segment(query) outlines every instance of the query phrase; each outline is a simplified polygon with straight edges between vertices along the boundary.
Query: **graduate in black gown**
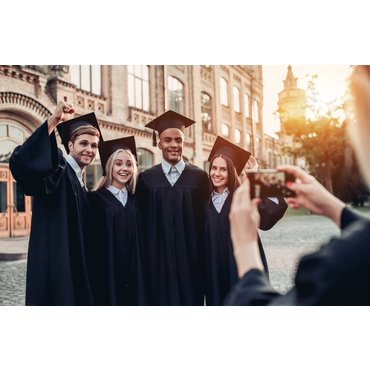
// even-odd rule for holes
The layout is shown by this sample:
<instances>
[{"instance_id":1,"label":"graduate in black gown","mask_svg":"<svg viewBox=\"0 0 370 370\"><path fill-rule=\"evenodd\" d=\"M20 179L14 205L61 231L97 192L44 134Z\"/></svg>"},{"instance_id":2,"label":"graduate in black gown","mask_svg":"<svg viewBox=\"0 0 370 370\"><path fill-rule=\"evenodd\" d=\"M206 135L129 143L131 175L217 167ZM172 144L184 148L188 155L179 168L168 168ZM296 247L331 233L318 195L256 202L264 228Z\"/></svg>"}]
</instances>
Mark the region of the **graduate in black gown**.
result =
<instances>
[{"instance_id":1,"label":"graduate in black gown","mask_svg":"<svg viewBox=\"0 0 370 370\"><path fill-rule=\"evenodd\" d=\"M144 280L142 266L141 250L142 244L142 233L134 196L138 171L136 160L136 148L134 136L117 139L103 142L99 147L100 157L103 170L103 175L95 190L88 195L92 213L91 240L89 254L89 268L95 305L136 305L145 304Z\"/></svg>"},{"instance_id":2,"label":"graduate in black gown","mask_svg":"<svg viewBox=\"0 0 370 370\"><path fill-rule=\"evenodd\" d=\"M250 199L248 180L236 191L231 209L231 228L234 252L241 280L234 288L226 300L227 305L341 305L370 305L370 221L368 217L360 216L350 209L339 199L329 192L314 178L298 167L290 166L282 166L278 168L295 176L297 180L287 186L297 194L294 198L288 198L289 205L295 208L303 207L314 213L328 217L341 228L341 235L333 238L322 246L317 252L304 256L299 263L293 286L286 294L280 294L274 290L264 274L262 263L257 252L258 248L256 235L259 216L255 201ZM361 172L368 186L370 186L370 66L355 66L350 79L351 94L354 99L354 120L347 123L353 148L357 158Z\"/></svg>"},{"instance_id":3,"label":"graduate in black gown","mask_svg":"<svg viewBox=\"0 0 370 370\"><path fill-rule=\"evenodd\" d=\"M203 237L204 215L205 206L209 195L209 185L207 173L193 165L185 163L182 158L182 153L184 142L184 128L189 126L195 122L173 111L168 111L148 124L147 126L159 132L159 148L162 152L163 162L139 174L137 192L144 229L144 262L145 270L148 274L149 304L156 305L204 305L204 273L203 268L204 248Z\"/></svg>"},{"instance_id":4,"label":"graduate in black gown","mask_svg":"<svg viewBox=\"0 0 370 370\"><path fill-rule=\"evenodd\" d=\"M231 289L239 280L231 242L229 218L230 207L234 192L240 185L239 176L245 167L250 156L249 152L218 136L211 151L209 158L210 164L210 171L209 175L213 190L207 208L205 228L205 237L206 257L205 261L206 271L206 305L221 305ZM259 206L262 221L260 227L267 230L274 226L283 216L287 208L287 203L280 197L276 203L269 199L264 199ZM266 272L268 273L267 262L261 241L258 236L259 252Z\"/></svg>"},{"instance_id":5,"label":"graduate in black gown","mask_svg":"<svg viewBox=\"0 0 370 370\"><path fill-rule=\"evenodd\" d=\"M82 177L84 168L95 158L101 133L94 113L71 119L74 109L69 103L59 102L52 116L33 133L23 144L15 149L10 159L10 168L14 177L25 193L33 196L33 211L28 253L26 291L26 305L93 305L93 298L89 281L86 260L86 238L89 226L88 221L89 213L85 186ZM68 155L66 159L57 145L54 131L57 127Z\"/></svg>"}]
</instances>

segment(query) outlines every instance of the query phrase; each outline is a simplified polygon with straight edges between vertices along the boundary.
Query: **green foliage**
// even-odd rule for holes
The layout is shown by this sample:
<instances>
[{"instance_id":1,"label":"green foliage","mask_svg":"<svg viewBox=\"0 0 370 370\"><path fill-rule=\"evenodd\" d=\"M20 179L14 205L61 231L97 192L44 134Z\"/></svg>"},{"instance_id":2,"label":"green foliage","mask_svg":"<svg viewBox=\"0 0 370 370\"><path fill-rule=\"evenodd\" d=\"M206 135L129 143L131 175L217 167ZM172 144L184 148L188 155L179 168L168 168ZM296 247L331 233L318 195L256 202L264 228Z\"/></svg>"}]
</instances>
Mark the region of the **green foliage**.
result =
<instances>
[{"instance_id":1,"label":"green foliage","mask_svg":"<svg viewBox=\"0 0 370 370\"><path fill-rule=\"evenodd\" d=\"M293 145L287 146L283 149L285 154L290 154L293 158L304 157L309 166L310 172L322 182L329 190L333 191L332 180L332 176L338 169L343 168L344 163L345 143L345 138L343 104L344 99L339 102L334 102L325 104L319 100L315 85L316 76L313 76L308 86L307 92L307 107L306 116L309 118L291 119L284 124L285 134L292 136Z\"/></svg>"}]
</instances>

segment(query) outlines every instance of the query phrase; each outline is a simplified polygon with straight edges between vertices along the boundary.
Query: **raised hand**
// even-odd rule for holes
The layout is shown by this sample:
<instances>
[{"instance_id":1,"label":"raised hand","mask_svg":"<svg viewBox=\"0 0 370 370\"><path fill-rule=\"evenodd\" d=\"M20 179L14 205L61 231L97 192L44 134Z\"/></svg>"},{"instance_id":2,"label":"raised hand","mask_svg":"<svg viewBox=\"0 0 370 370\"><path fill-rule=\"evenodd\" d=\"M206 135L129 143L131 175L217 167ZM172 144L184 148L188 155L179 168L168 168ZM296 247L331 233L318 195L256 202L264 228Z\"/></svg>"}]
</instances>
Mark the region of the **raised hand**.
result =
<instances>
[{"instance_id":1,"label":"raised hand","mask_svg":"<svg viewBox=\"0 0 370 370\"><path fill-rule=\"evenodd\" d=\"M48 120L48 127L49 135L50 135L52 131L56 128L59 123L72 119L75 111L73 105L63 101L60 101L57 106L53 114Z\"/></svg>"},{"instance_id":2,"label":"raised hand","mask_svg":"<svg viewBox=\"0 0 370 370\"><path fill-rule=\"evenodd\" d=\"M284 165L286 166L278 166L277 169L292 174L297 180L293 183L288 183L287 186L290 189L295 191L296 195L294 198L287 198L287 201L290 206L294 208L305 208L317 214L326 216L330 218L340 227L340 219L342 211L345 205L341 200L337 198L332 194L312 176L310 175L300 168L296 166Z\"/></svg>"}]
</instances>

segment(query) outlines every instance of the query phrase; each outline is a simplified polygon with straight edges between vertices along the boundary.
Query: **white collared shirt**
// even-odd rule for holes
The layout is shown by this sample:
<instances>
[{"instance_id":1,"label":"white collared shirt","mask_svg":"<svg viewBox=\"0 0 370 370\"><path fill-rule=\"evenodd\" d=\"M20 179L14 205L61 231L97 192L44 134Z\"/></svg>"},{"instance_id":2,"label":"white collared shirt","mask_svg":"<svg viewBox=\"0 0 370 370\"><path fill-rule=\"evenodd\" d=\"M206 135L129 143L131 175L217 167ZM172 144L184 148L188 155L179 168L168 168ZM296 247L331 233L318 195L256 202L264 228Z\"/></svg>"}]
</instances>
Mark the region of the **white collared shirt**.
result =
<instances>
[{"instance_id":1,"label":"white collared shirt","mask_svg":"<svg viewBox=\"0 0 370 370\"><path fill-rule=\"evenodd\" d=\"M84 172L81 168L77 163L73 157L69 154L66 156L66 160L75 172L78 179L82 187L86 189L85 185L83 181L83 174Z\"/></svg>"},{"instance_id":2,"label":"white collared shirt","mask_svg":"<svg viewBox=\"0 0 370 370\"><path fill-rule=\"evenodd\" d=\"M267 198L269 199L278 205L279 205L279 199L276 197L271 197Z\"/></svg>"},{"instance_id":3,"label":"white collared shirt","mask_svg":"<svg viewBox=\"0 0 370 370\"><path fill-rule=\"evenodd\" d=\"M222 193L219 193L215 191L213 191L211 197L213 204L216 209L218 213L220 213L225 201L227 198L230 192L228 188L227 189L226 187Z\"/></svg>"},{"instance_id":4,"label":"white collared shirt","mask_svg":"<svg viewBox=\"0 0 370 370\"><path fill-rule=\"evenodd\" d=\"M127 202L128 196L128 192L125 186L123 189L119 189L111 185L107 187L107 191L108 189L120 202L123 206L125 206Z\"/></svg>"},{"instance_id":5,"label":"white collared shirt","mask_svg":"<svg viewBox=\"0 0 370 370\"><path fill-rule=\"evenodd\" d=\"M172 186L173 186L181 175L186 165L182 158L180 161L175 164L177 165L172 166L171 164L164 160L163 159L161 165L163 170L163 171L171 185Z\"/></svg>"}]
</instances>

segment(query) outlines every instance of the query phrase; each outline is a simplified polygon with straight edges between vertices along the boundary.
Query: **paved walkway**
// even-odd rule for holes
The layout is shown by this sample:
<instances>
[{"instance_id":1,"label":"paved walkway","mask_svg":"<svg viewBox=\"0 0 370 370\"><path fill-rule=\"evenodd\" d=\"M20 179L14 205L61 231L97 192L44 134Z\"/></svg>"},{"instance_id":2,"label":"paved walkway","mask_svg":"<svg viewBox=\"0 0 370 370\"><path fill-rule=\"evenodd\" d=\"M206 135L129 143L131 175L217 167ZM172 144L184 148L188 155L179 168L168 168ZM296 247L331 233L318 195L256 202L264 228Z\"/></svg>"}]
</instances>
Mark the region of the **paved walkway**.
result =
<instances>
[{"instance_id":1,"label":"paved walkway","mask_svg":"<svg viewBox=\"0 0 370 370\"><path fill-rule=\"evenodd\" d=\"M0 239L0 261L10 261L26 259L27 258L29 237L4 238Z\"/></svg>"}]
</instances>

